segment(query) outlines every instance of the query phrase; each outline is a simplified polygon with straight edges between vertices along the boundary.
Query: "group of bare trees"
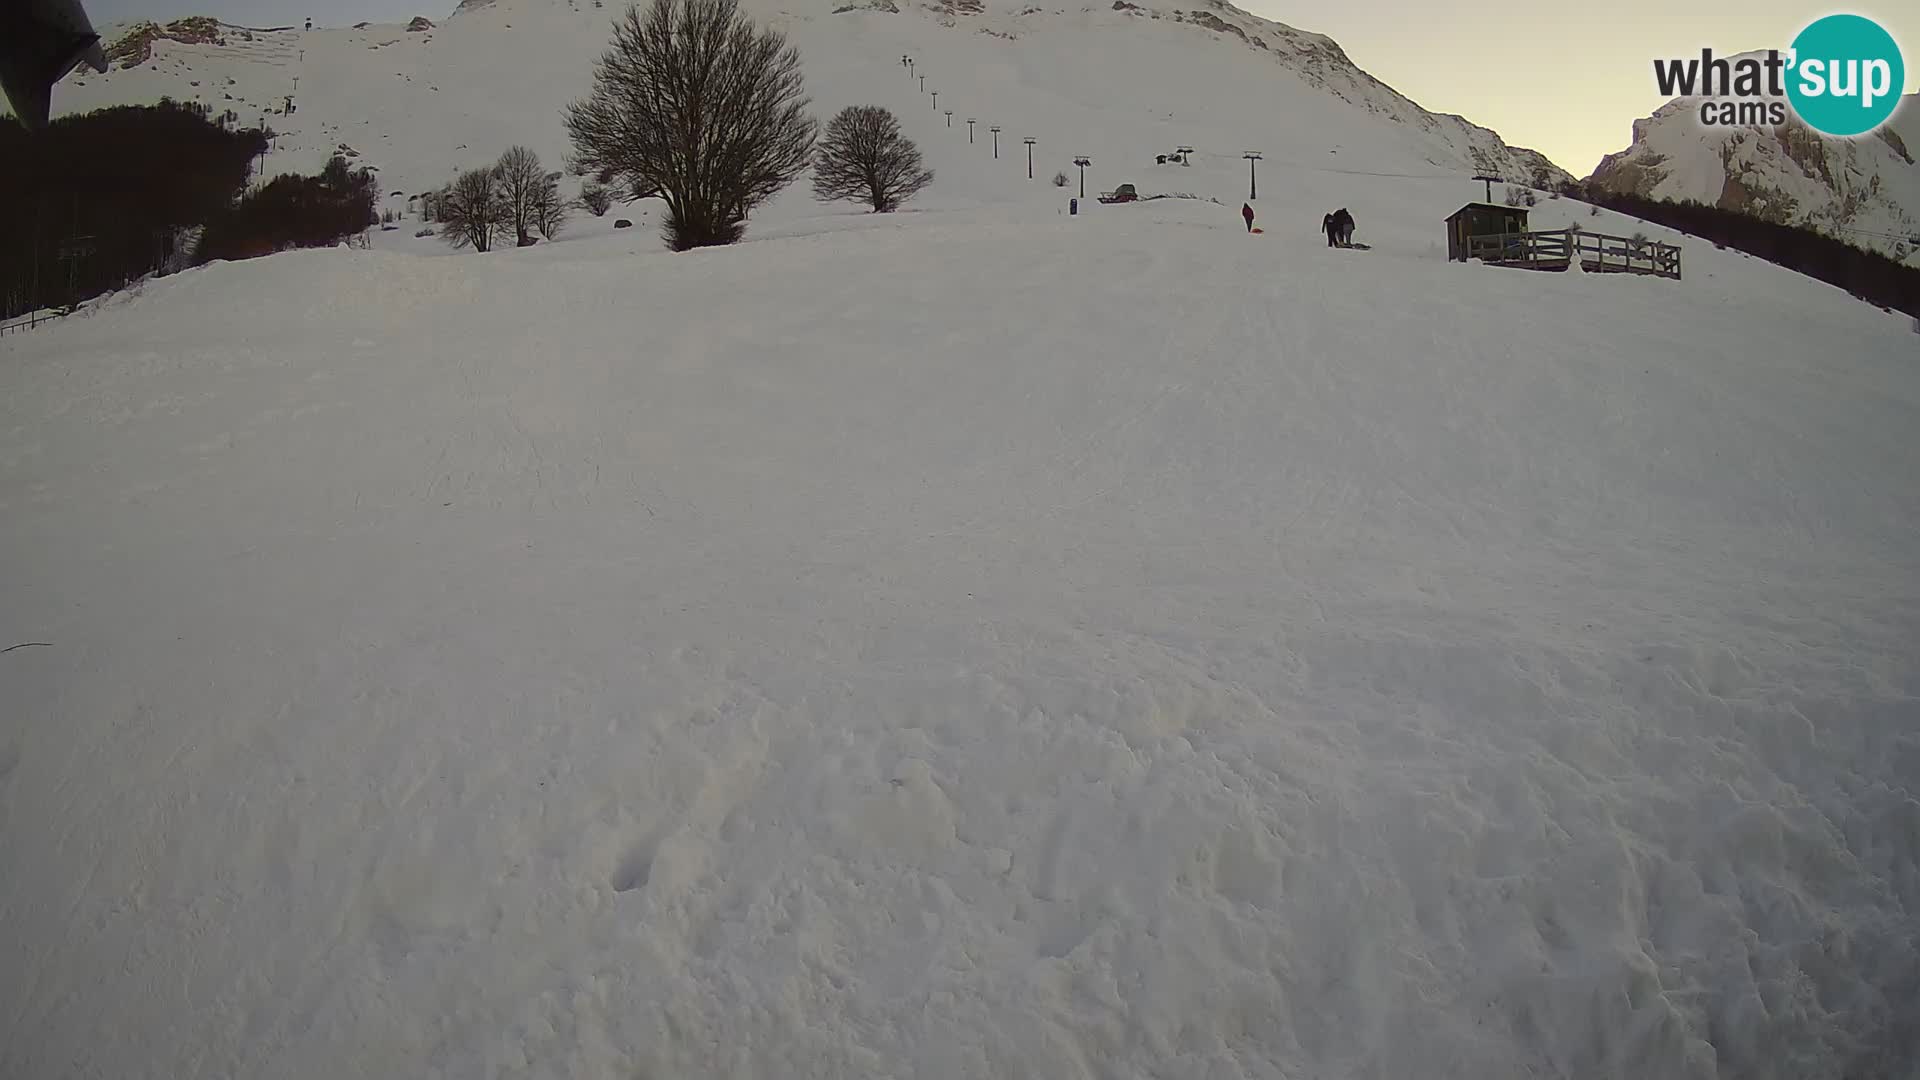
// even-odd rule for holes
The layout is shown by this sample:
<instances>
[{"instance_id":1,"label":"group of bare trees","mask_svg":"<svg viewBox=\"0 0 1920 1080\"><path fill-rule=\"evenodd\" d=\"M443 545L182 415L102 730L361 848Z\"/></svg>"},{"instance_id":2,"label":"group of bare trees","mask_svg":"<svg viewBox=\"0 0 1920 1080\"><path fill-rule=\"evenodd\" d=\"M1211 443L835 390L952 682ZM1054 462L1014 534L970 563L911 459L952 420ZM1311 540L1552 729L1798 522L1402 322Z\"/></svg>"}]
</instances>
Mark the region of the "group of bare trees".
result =
<instances>
[{"instance_id":1,"label":"group of bare trees","mask_svg":"<svg viewBox=\"0 0 1920 1080\"><path fill-rule=\"evenodd\" d=\"M742 235L748 214L795 180L811 164L815 170L815 194L822 199L861 199L878 212L890 212L933 180L913 143L900 134L895 117L879 106L854 106L835 115L821 140L804 93L799 56L777 30L757 28L738 11L737 0L654 0L644 14L636 4L616 23L612 44L596 65L591 94L567 108L566 121L578 165L619 179L626 190L656 193L666 203L663 237L675 251L735 242Z\"/></svg>"},{"instance_id":2,"label":"group of bare trees","mask_svg":"<svg viewBox=\"0 0 1920 1080\"><path fill-rule=\"evenodd\" d=\"M496 246L496 240L510 235L519 247L535 243L535 233L552 240L566 221L571 204L559 194L558 173L546 172L537 154L523 146L513 146L492 166L464 171L454 182L429 198L433 216L442 223L441 235L451 246L485 252Z\"/></svg>"},{"instance_id":3,"label":"group of bare trees","mask_svg":"<svg viewBox=\"0 0 1920 1080\"><path fill-rule=\"evenodd\" d=\"M488 251L507 235L522 247L555 235L575 204L600 217L611 207L616 191L640 198L657 195L665 204L663 238L677 251L737 242L749 214L812 167L817 198L862 200L876 212L892 212L933 180L913 142L902 135L895 116L880 106L853 106L838 112L821 136L805 95L798 52L775 30L758 28L739 12L737 0L653 0L644 11L636 2L615 25L612 44L597 63L589 96L566 107L565 120L574 149L568 167L584 180L577 201L559 195L559 173L547 173L533 151L516 145L489 167L467 171L429 198L430 214L442 223L441 236L454 247Z\"/></svg>"}]
</instances>

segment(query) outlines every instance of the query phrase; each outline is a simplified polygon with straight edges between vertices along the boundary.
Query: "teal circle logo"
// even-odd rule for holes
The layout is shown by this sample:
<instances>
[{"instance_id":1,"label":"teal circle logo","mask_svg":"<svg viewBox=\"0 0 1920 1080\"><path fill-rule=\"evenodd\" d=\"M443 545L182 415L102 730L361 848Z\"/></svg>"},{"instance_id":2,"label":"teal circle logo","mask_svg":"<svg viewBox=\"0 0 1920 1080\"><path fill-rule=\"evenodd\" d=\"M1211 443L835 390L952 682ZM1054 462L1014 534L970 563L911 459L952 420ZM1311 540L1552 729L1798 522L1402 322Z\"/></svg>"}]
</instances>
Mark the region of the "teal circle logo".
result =
<instances>
[{"instance_id":1,"label":"teal circle logo","mask_svg":"<svg viewBox=\"0 0 1920 1080\"><path fill-rule=\"evenodd\" d=\"M1813 129L1832 136L1852 136L1869 132L1888 119L1900 102L1905 76L1902 56L1892 36L1874 20L1851 14L1835 14L1818 19L1801 30L1792 43L1792 56L1787 95L1796 114Z\"/></svg>"}]
</instances>

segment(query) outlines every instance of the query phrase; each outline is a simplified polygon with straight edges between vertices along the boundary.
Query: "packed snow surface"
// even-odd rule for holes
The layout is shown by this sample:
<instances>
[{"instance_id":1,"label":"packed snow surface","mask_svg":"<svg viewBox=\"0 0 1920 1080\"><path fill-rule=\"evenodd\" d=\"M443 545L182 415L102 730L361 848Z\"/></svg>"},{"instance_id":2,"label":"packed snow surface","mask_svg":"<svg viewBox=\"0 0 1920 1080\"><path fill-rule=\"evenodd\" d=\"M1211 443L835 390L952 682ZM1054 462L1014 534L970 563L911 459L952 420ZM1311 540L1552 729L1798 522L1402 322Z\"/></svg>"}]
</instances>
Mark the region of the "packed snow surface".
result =
<instances>
[{"instance_id":1,"label":"packed snow surface","mask_svg":"<svg viewBox=\"0 0 1920 1080\"><path fill-rule=\"evenodd\" d=\"M0 715L0 1075L11 1077L1817 1077L1914 1075L1920 895L1920 368L1906 323L1779 269L1695 244L1684 282L1450 265L1432 249L1449 194L1410 186L1366 253L1316 247L1312 218L1248 237L1233 206L1179 200L1061 215L1049 203L878 216L794 211L737 248L673 256L643 227L488 257L313 251L187 272L0 347L0 649Z\"/></svg>"}]
</instances>

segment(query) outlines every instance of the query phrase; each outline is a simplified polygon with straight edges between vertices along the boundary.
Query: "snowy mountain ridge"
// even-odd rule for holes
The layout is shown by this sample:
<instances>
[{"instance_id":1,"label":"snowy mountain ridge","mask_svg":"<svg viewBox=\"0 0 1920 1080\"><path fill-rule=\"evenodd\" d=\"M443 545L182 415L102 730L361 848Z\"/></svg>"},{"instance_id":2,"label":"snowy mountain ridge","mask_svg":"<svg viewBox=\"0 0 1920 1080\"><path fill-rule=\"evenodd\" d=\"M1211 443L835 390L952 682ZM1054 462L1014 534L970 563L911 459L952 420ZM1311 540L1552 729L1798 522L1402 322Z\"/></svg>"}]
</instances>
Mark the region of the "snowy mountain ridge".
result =
<instances>
[{"instance_id":1,"label":"snowy mountain ridge","mask_svg":"<svg viewBox=\"0 0 1920 1080\"><path fill-rule=\"evenodd\" d=\"M1748 213L1765 220L1807 227L1918 266L1920 262L1920 95L1908 95L1888 123L1872 134L1849 139L1824 136L1808 127L1788 110L1785 125L1708 126L1697 118L1703 97L1677 97L1634 123L1631 145L1604 158L1589 178L1606 189L1659 199L1690 200Z\"/></svg>"},{"instance_id":2,"label":"snowy mountain ridge","mask_svg":"<svg viewBox=\"0 0 1920 1080\"><path fill-rule=\"evenodd\" d=\"M1427 174L1487 171L1546 188L1569 177L1538 152L1509 146L1494 132L1455 115L1430 113L1353 64L1333 40L1251 15L1219 0L1196 0L1188 6L1124 1L1070 7L972 0L748 1L748 14L786 29L808 64L809 88L823 104L872 98L873 79L857 91L841 77L849 61L888 61L863 47L873 37L895 38L925 55L952 46L981 58L967 61L1041 82L1049 68L1074 70L1073 96L1089 101L1141 99L1143 117L1175 121L1164 139L1138 132L1143 148L1206 143L1208 133L1180 125L1207 112L1234 111L1235 142L1210 149L1233 154L1256 143L1268 153L1352 154L1355 141L1391 142L1395 150L1366 167ZM278 132L273 169L313 170L344 141L405 191L440 182L478 146L527 142L554 159L565 151L557 137L559 108L580 93L620 4L597 8L584 0L464 0L441 25L405 35L398 26L259 31L236 27L216 40L123 26L103 31L110 43L137 31L151 57L63 83L54 96L58 113L169 96L238 111L244 123L267 122ZM1140 60L1102 67L1079 59L1091 35L1126 38ZM482 95L501 107L483 132L486 115L470 107ZM1292 121L1303 113L1316 119L1310 126Z\"/></svg>"}]
</instances>

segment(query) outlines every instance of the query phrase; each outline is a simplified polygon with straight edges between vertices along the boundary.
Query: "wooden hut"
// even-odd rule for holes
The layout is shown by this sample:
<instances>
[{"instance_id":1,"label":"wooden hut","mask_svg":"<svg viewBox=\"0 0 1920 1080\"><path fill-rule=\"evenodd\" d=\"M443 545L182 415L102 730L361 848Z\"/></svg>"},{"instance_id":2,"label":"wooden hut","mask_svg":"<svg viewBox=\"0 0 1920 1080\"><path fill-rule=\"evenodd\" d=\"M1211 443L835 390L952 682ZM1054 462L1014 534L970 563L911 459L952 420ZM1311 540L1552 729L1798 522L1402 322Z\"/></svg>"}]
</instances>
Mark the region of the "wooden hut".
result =
<instances>
[{"instance_id":1,"label":"wooden hut","mask_svg":"<svg viewBox=\"0 0 1920 1080\"><path fill-rule=\"evenodd\" d=\"M1481 260L1488 265L1540 271L1566 271L1576 258L1585 272L1644 274L1679 280L1682 276L1680 247L1637 235L1630 238L1597 233L1575 226L1560 230L1530 231L1527 209L1476 201L1466 205L1447 218L1449 259L1457 261Z\"/></svg>"},{"instance_id":2,"label":"wooden hut","mask_svg":"<svg viewBox=\"0 0 1920 1080\"><path fill-rule=\"evenodd\" d=\"M1526 208L1501 205L1485 202L1470 202L1446 218L1449 260L1467 262L1471 245L1468 240L1473 237L1523 233L1528 231L1528 212Z\"/></svg>"}]
</instances>

